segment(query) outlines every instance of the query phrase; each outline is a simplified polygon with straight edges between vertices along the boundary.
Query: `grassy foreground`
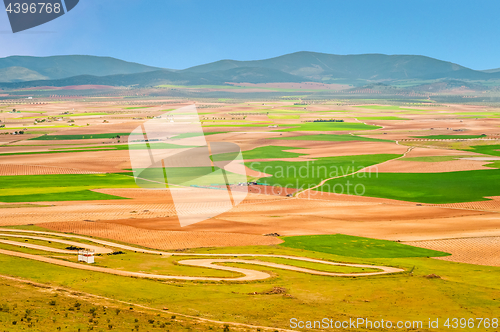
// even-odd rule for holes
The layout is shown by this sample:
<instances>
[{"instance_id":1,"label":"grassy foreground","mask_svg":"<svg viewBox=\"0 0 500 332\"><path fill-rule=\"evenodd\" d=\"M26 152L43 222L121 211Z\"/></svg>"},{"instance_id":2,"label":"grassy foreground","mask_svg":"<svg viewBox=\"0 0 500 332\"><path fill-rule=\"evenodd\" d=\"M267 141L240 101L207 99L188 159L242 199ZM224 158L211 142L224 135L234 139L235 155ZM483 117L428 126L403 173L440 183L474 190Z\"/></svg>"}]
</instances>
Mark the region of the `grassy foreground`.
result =
<instances>
[{"instance_id":1,"label":"grassy foreground","mask_svg":"<svg viewBox=\"0 0 500 332\"><path fill-rule=\"evenodd\" d=\"M350 257L279 246L261 246L257 247L213 248L188 250L192 253L249 253L295 255L344 262L377 264L401 267L409 270L413 268L413 274L400 274L372 277L343 278L319 276L258 266L251 268L272 272L276 277L266 280L246 283L236 282L165 282L125 277L68 268L0 254L0 274L23 278L49 285L55 288L64 287L73 289L71 300L67 301L59 296L54 306L46 305L54 294L46 291L41 300L36 301L36 295L19 292L17 297L8 292L0 292L1 300L9 299L10 303L19 303L18 316L0 316L3 322L20 321L28 305L35 304L33 314L57 319L52 323L48 319L46 332L61 323L61 328L71 332L71 324L80 324L87 330L91 305L84 304L85 298L80 292L90 293L157 309L168 307L170 312L186 314L203 318L285 328L289 328L289 321L293 317L303 320L329 318L340 320L347 318L366 317L373 319L406 320L423 320L424 328L428 318L459 317L496 317L500 294L500 268L453 263L421 257L405 258L368 258ZM118 314L108 306L106 314L99 308L96 319L101 330L107 330L109 324L119 331L134 329L134 315L125 308ZM170 315L162 315L149 327L148 317L137 317L140 324L139 330L154 331L152 325L172 323ZM164 330L181 331L186 325L179 327L165 325ZM277 294L269 292L276 287L284 288L286 292ZM80 310L71 311L77 301L82 303ZM436 274L441 278L426 278L431 274Z\"/></svg>"},{"instance_id":2,"label":"grassy foreground","mask_svg":"<svg viewBox=\"0 0 500 332\"><path fill-rule=\"evenodd\" d=\"M206 323L165 312L161 313L113 301L86 296L76 293L70 294L63 289L52 289L9 279L0 279L0 292L2 300L9 299L0 305L0 325L3 331L135 331L204 331L214 329L222 330L223 326L211 323Z\"/></svg>"}]
</instances>

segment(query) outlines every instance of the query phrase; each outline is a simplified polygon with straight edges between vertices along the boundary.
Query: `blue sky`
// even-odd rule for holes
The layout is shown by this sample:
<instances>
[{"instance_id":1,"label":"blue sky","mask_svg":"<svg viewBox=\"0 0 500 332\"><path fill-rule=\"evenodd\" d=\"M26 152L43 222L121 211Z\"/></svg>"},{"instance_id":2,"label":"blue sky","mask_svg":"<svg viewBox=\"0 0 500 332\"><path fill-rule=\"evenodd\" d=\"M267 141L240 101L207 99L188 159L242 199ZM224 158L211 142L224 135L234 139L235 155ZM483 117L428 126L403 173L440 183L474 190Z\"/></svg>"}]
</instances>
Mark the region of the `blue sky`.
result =
<instances>
[{"instance_id":1,"label":"blue sky","mask_svg":"<svg viewBox=\"0 0 500 332\"><path fill-rule=\"evenodd\" d=\"M311 0L307 1L255 0L80 0L80 4L67 14L53 21L28 31L12 34L5 11L0 14L0 57L12 55L35 55L40 56L72 54L104 55L155 66L178 69L222 59L253 60L272 57L303 50L337 54L381 53L388 54L419 54L457 63L475 69L500 68L500 22L497 17L500 12L500 1L397 0Z\"/></svg>"}]
</instances>

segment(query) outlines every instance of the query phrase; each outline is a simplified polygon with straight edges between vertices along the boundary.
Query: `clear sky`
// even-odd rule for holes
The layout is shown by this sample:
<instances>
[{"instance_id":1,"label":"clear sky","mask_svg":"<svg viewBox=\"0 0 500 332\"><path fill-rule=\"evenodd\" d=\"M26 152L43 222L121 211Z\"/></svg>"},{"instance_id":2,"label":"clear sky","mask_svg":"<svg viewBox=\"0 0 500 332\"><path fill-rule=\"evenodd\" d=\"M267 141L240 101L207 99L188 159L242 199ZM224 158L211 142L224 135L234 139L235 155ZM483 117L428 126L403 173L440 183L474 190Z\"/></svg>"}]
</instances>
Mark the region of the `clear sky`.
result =
<instances>
[{"instance_id":1,"label":"clear sky","mask_svg":"<svg viewBox=\"0 0 500 332\"><path fill-rule=\"evenodd\" d=\"M71 12L51 22L24 32L12 34L5 11L0 14L0 57L12 55L33 55L40 56L74 54L103 55L160 67L179 69L222 59L251 60L267 58L298 51L312 51L336 54L382 53L387 54L419 54L457 63L475 69L487 69L500 67L500 0L341 0L132 0L82 0Z\"/></svg>"}]
</instances>

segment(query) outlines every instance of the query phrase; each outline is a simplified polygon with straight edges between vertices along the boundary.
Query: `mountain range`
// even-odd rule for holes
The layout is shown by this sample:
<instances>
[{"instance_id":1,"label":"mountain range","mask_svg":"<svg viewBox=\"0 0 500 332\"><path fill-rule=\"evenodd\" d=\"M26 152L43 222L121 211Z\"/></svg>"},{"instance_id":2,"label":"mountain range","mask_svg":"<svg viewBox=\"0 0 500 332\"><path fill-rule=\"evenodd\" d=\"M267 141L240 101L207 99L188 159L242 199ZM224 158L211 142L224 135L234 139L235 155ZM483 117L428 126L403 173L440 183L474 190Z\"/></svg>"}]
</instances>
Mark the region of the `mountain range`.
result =
<instances>
[{"instance_id":1,"label":"mountain range","mask_svg":"<svg viewBox=\"0 0 500 332\"><path fill-rule=\"evenodd\" d=\"M131 74L147 72L162 69L121 60L110 57L104 57L80 55L63 56L36 57L28 56L13 56L0 58L0 82L14 82L40 80L53 80L83 75L103 76L119 74Z\"/></svg>"},{"instance_id":2,"label":"mountain range","mask_svg":"<svg viewBox=\"0 0 500 332\"><path fill-rule=\"evenodd\" d=\"M181 70L172 70L149 66L108 57L78 55L43 57L15 56L0 59L0 88L18 88L42 86L62 86L87 84L119 86L153 86L163 84L188 85L197 85L237 83L305 82L340 83L360 86L373 83L382 83L390 85L394 82L413 80L425 81L440 80L459 80L482 81L500 79L500 69L494 69L481 71L468 68L457 64L419 55L388 55L380 54L338 55L310 52L299 52L268 59L251 61L222 60Z\"/></svg>"}]
</instances>

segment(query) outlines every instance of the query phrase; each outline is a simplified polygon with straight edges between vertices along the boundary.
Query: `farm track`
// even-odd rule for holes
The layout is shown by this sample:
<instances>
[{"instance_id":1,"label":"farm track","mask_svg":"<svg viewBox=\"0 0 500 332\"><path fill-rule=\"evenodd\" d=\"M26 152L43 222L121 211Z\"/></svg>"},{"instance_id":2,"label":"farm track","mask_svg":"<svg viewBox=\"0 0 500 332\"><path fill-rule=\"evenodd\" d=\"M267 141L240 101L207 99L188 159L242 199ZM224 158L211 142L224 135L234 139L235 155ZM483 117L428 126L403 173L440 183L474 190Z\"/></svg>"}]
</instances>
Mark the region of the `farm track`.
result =
<instances>
[{"instance_id":1,"label":"farm track","mask_svg":"<svg viewBox=\"0 0 500 332\"><path fill-rule=\"evenodd\" d=\"M313 187L305 189L296 193L293 198L299 198L301 194L313 190L322 186L327 182L334 179L341 178L353 175L358 173L367 171L371 168L376 167L383 164L396 160L406 157L406 155L415 147L409 147L406 152L402 155L398 157L388 160L385 161L381 163L369 166L354 172L352 172L348 174L337 176L322 180L319 184ZM396 144L400 144L397 142L396 140Z\"/></svg>"},{"instance_id":2,"label":"farm track","mask_svg":"<svg viewBox=\"0 0 500 332\"><path fill-rule=\"evenodd\" d=\"M195 259L182 260L178 262L179 264L197 267L202 267L239 273L244 275L239 277L229 278L175 276L144 273L118 270L56 259L48 257L1 249L0 254L35 260L56 265L123 276L169 280L214 281L252 281L270 278L271 274L265 272L243 268L219 265L214 264L229 263L240 263L258 265L292 271L324 276L341 277L354 277L371 276L403 272L405 270L392 267L357 264L339 263L310 258L279 255L237 254L210 254L176 253L150 250L138 248L116 243L70 234L63 234L47 232L10 229L3 229L3 231L25 233L40 234L73 238L90 241L103 245L122 249L145 253L173 256L188 256L219 257L217 258ZM381 270L374 272L350 273L339 273L318 271L294 266L256 260L250 260L236 259L233 257L262 257L281 258L300 261L330 265ZM43 248L48 248L50 252L53 248L37 245L37 249L44 250ZM25 243L19 242L17 245L26 247ZM221 257L232 257L226 259Z\"/></svg>"},{"instance_id":3,"label":"farm track","mask_svg":"<svg viewBox=\"0 0 500 332\"><path fill-rule=\"evenodd\" d=\"M66 296L74 297L78 299L82 297L89 301L96 300L104 300L110 303L118 303L158 313L165 313L165 310L150 307L139 304L93 294L79 291L77 292L73 289L57 286L53 286L49 284L40 283L29 280L4 275L0 275L0 278L11 281L13 281L37 287L38 289L42 289L56 294L60 292ZM188 315L176 312L169 311L168 312L169 316L174 315L192 319L201 322L218 324L222 328L226 325L241 328L246 328L269 331L290 332L297 331L295 330L285 329L266 326L252 325L243 323L219 321L213 319L203 318L196 316Z\"/></svg>"}]
</instances>

